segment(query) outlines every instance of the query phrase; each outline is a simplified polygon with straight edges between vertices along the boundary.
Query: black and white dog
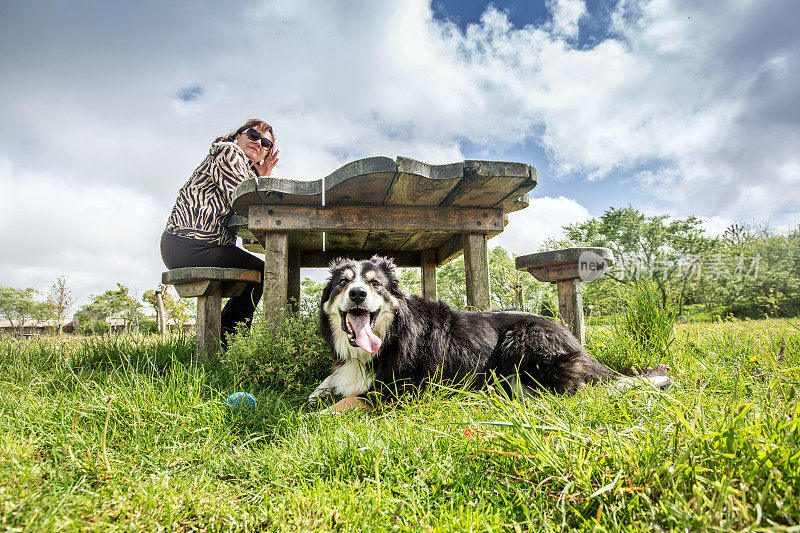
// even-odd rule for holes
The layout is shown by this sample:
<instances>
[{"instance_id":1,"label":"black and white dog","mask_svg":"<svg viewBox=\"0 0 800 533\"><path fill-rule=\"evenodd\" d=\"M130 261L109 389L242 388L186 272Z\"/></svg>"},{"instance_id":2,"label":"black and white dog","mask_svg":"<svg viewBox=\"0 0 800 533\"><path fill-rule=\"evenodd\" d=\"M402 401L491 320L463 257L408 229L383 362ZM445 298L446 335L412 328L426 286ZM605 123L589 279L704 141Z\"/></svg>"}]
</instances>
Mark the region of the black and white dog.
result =
<instances>
[{"instance_id":1,"label":"black and white dog","mask_svg":"<svg viewBox=\"0 0 800 533\"><path fill-rule=\"evenodd\" d=\"M375 392L392 397L407 390L423 386L432 379L480 388L494 373L512 393L525 395L540 387L559 393L571 393L590 383L610 380L623 388L631 387L633 379L619 375L592 358L567 328L555 320L528 313L504 311L492 312L469 312L451 309L445 302L424 299L403 293L395 273L395 266L390 259L376 256L367 261L340 260L331 264L329 281L322 294L320 305L320 328L335 357L332 372L308 398L312 403L332 392L345 396ZM671 383L670 378L658 371L635 378L665 389Z\"/></svg>"}]
</instances>

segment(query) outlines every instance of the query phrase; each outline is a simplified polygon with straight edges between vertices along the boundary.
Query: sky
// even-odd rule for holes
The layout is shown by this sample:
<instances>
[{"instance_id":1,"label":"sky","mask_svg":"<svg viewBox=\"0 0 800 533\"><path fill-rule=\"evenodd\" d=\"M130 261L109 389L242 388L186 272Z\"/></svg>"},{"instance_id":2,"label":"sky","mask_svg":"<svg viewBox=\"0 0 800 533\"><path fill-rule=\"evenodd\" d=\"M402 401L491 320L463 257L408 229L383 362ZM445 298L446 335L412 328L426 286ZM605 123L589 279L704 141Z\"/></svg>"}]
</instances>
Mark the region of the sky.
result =
<instances>
[{"instance_id":1,"label":"sky","mask_svg":"<svg viewBox=\"0 0 800 533\"><path fill-rule=\"evenodd\" d=\"M360 157L401 155L434 164L476 159L525 162L537 168L539 184L531 193L530 207L512 215L504 233L490 241L520 255L535 252L546 239L560 235L561 226L601 215L606 208L631 205L650 215L700 216L711 234L718 234L731 222L766 223L779 230L800 225L800 31L800 3L795 0L728 0L720 3L685 0L539 0L486 2L447 0L291 0L131 2L8 0L0 3L0 260L0 285L46 289L64 274L79 306L120 282L140 293L156 286L164 269L157 244L178 190L205 155L212 140L253 116L273 125L281 159L272 176L315 180ZM322 273L304 269L303 275L321 279Z\"/></svg>"}]
</instances>

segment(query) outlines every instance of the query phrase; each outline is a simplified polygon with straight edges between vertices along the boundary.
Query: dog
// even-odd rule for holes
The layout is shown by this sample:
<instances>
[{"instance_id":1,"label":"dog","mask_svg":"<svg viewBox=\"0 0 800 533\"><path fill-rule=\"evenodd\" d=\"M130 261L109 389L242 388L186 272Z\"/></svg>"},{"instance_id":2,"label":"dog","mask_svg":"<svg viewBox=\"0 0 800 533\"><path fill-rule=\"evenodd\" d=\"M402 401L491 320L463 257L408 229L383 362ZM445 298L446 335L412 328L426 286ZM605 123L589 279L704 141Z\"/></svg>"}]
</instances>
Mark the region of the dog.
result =
<instances>
[{"instance_id":1,"label":"dog","mask_svg":"<svg viewBox=\"0 0 800 533\"><path fill-rule=\"evenodd\" d=\"M390 258L375 256L367 261L340 259L330 264L330 277L322 293L319 308L320 330L334 354L333 371L308 398L312 404L333 393L349 398L356 396L367 398L374 394L392 399L412 390L422 388L433 380L477 389L495 378L513 395L530 395L542 389L558 393L572 393L592 383L610 382L621 388L630 388L638 381L646 381L659 388L667 388L672 382L662 371L651 371L635 378L620 375L591 357L567 328L555 320L533 314L513 311L471 312L453 309L447 303L405 294L395 273L395 265ZM354 406L350 398L342 404L348 409Z\"/></svg>"}]
</instances>

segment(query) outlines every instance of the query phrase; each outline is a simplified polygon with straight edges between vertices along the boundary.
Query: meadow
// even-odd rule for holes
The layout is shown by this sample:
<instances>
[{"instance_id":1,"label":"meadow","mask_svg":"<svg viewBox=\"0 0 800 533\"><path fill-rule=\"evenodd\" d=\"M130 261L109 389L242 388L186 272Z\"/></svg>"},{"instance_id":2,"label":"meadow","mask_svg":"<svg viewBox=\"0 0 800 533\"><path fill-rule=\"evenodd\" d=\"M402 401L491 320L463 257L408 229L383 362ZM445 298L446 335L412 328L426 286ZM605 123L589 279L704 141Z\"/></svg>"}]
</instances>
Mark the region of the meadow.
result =
<instances>
[{"instance_id":1,"label":"meadow","mask_svg":"<svg viewBox=\"0 0 800 533\"><path fill-rule=\"evenodd\" d=\"M102 337L79 339L0 340L0 531L93 531L130 530L217 531L329 531L421 530L438 531L607 530L800 530L800 319L681 324L658 346L645 346L621 326L590 328L588 350L609 366L665 364L677 384L665 392L643 386L623 393L606 386L591 386L570 397L546 394L524 399L508 399L496 388L462 393L438 385L370 414L322 415L305 404L305 397L328 371L330 356L318 335L311 314L294 316L282 327L256 323L251 334L239 336L226 354L200 366L192 362L193 340L190 336ZM255 409L229 409L225 397L240 389L254 394L259 402Z\"/></svg>"}]
</instances>

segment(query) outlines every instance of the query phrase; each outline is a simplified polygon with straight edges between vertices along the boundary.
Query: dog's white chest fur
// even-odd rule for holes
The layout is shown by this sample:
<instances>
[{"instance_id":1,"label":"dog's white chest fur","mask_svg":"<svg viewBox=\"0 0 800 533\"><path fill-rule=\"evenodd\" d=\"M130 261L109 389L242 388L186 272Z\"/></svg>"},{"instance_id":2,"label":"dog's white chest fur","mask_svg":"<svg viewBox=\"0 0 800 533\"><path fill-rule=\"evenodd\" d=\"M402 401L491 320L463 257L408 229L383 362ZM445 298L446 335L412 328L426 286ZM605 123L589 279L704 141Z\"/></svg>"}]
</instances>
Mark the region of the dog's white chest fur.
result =
<instances>
[{"instance_id":1,"label":"dog's white chest fur","mask_svg":"<svg viewBox=\"0 0 800 533\"><path fill-rule=\"evenodd\" d=\"M366 393L372 385L373 379L373 373L370 366L357 359L350 359L331 373L331 388L339 394L343 396Z\"/></svg>"},{"instance_id":2,"label":"dog's white chest fur","mask_svg":"<svg viewBox=\"0 0 800 533\"><path fill-rule=\"evenodd\" d=\"M346 334L340 328L341 322L339 314L334 310L329 316L331 323L335 355L343 364L336 366L331 374L314 392L311 397L321 396L323 392L319 390L326 388L341 395L345 396L366 393L373 384L374 374L370 363L376 355L368 353L362 349L351 345ZM394 314L394 308L387 308L380 311L376 320L374 331L382 340Z\"/></svg>"},{"instance_id":3,"label":"dog's white chest fur","mask_svg":"<svg viewBox=\"0 0 800 533\"><path fill-rule=\"evenodd\" d=\"M373 357L372 355L359 348L355 348L350 345L345 335L335 335L337 357L345 361L341 364L336 365L332 372L316 389L309 397L310 402L318 398L328 396L333 392L345 396L367 393L372 385L374 376L370 363ZM348 356L343 357L344 353Z\"/></svg>"}]
</instances>

